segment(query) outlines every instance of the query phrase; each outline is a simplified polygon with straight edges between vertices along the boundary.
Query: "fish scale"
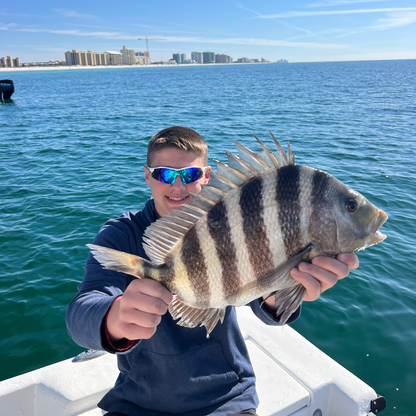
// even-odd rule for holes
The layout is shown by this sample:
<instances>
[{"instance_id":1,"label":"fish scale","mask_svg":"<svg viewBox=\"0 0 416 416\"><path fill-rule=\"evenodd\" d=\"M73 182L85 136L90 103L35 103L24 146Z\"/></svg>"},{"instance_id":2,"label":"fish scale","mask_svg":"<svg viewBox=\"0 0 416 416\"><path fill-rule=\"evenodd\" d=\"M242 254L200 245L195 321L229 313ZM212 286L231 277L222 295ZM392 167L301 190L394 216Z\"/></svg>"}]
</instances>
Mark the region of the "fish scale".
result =
<instances>
[{"instance_id":1,"label":"fish scale","mask_svg":"<svg viewBox=\"0 0 416 416\"><path fill-rule=\"evenodd\" d=\"M209 184L203 186L200 195L192 194L192 202L158 220L147 228L144 235L144 248L151 261L104 247L88 244L93 255L104 268L130 274L139 278L149 277L158 281L174 294L174 299L169 306L169 311L178 324L190 328L200 325L206 326L208 336L225 314L225 308L230 305L239 306L272 293L275 298L275 314L280 315L280 321L283 325L301 303L306 289L290 276L290 269L319 255L333 256L339 253L358 251L381 241L386 237L377 230L387 219L387 215L362 196L326 173L309 167L296 165L289 144L287 155L272 134L278 151L272 152L258 139L263 151L257 154L235 141L239 156L227 152L229 166L216 161L218 173L212 173Z\"/></svg>"}]
</instances>

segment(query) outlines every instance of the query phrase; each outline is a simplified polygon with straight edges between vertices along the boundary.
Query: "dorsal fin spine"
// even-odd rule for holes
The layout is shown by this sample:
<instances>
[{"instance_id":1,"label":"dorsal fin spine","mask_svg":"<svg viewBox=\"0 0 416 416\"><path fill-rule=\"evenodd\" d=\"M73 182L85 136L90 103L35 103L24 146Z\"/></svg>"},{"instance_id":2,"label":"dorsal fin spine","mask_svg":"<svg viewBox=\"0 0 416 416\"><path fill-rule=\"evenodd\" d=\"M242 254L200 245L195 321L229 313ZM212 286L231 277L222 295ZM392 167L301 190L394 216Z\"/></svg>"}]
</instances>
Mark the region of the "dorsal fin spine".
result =
<instances>
[{"instance_id":1,"label":"dorsal fin spine","mask_svg":"<svg viewBox=\"0 0 416 416\"><path fill-rule=\"evenodd\" d=\"M225 151L227 155L229 163L229 166L235 169L244 175L250 178L258 176L261 173L245 161L241 159L237 156L227 151Z\"/></svg>"},{"instance_id":2,"label":"dorsal fin spine","mask_svg":"<svg viewBox=\"0 0 416 416\"><path fill-rule=\"evenodd\" d=\"M259 153L259 155L268 165L271 169L278 168L280 167L280 164L278 160L274 154L270 151L264 143L253 134L252 134L258 142L262 147L264 149L263 152Z\"/></svg>"},{"instance_id":3,"label":"dorsal fin spine","mask_svg":"<svg viewBox=\"0 0 416 416\"><path fill-rule=\"evenodd\" d=\"M250 177L243 174L237 170L215 159L213 159L216 164L217 170L217 171L220 175L225 177L234 183L238 186L240 186L246 182L249 178Z\"/></svg>"},{"instance_id":4,"label":"dorsal fin spine","mask_svg":"<svg viewBox=\"0 0 416 416\"><path fill-rule=\"evenodd\" d=\"M237 148L240 158L244 160L252 166L261 173L262 173L267 170L269 170L267 164L257 155L249 149L244 146L236 141L234 139L234 142L237 147Z\"/></svg>"},{"instance_id":5,"label":"dorsal fin spine","mask_svg":"<svg viewBox=\"0 0 416 416\"><path fill-rule=\"evenodd\" d=\"M284 151L280 144L275 137L271 131L269 131L276 145L277 149L278 149L276 153L274 153L277 158L282 166L287 166L289 163L287 156Z\"/></svg>"},{"instance_id":6,"label":"dorsal fin spine","mask_svg":"<svg viewBox=\"0 0 416 416\"><path fill-rule=\"evenodd\" d=\"M227 193L233 189L237 189L239 186L223 176L217 174L211 171L210 176L210 186L214 187L226 193Z\"/></svg>"}]
</instances>

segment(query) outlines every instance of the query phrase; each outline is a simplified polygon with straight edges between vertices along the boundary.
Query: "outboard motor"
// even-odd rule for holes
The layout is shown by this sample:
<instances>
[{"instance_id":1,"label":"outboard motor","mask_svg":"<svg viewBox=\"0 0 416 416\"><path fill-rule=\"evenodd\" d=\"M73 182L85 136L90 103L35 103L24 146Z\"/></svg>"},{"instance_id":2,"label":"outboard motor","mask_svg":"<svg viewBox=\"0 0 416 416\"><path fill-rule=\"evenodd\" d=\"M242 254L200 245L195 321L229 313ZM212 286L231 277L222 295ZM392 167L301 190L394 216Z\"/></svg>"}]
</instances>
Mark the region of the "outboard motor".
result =
<instances>
[{"instance_id":1,"label":"outboard motor","mask_svg":"<svg viewBox=\"0 0 416 416\"><path fill-rule=\"evenodd\" d=\"M5 99L10 99L15 90L14 86L14 82L11 80L0 80L0 100Z\"/></svg>"}]
</instances>

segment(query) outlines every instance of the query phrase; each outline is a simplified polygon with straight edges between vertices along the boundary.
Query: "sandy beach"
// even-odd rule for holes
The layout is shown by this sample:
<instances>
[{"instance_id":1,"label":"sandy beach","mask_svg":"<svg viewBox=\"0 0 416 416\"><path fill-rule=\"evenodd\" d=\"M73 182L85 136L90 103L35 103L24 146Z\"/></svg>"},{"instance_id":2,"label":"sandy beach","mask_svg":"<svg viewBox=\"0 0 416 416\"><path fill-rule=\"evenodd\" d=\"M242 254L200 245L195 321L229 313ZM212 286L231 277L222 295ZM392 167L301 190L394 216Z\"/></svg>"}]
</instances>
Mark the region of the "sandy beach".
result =
<instances>
[{"instance_id":1,"label":"sandy beach","mask_svg":"<svg viewBox=\"0 0 416 416\"><path fill-rule=\"evenodd\" d=\"M176 65L168 64L163 65L163 64L136 65L117 65L83 66L40 66L20 67L4 68L0 68L0 72L31 71L56 70L75 70L86 69L90 70L97 69L106 69L135 68L150 68L171 67L207 66L235 65L247 65L270 64L274 62L252 62L250 63L223 63L201 64L197 63L191 64Z\"/></svg>"}]
</instances>

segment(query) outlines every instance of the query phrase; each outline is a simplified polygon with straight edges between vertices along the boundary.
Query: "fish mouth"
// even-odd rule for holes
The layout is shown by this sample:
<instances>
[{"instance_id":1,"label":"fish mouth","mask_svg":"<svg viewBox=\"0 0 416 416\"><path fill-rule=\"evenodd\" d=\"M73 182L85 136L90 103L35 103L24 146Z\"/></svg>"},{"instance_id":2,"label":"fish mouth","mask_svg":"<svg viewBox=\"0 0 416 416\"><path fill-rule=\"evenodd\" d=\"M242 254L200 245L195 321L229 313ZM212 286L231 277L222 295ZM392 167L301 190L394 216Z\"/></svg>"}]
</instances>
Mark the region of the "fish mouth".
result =
<instances>
[{"instance_id":1,"label":"fish mouth","mask_svg":"<svg viewBox=\"0 0 416 416\"><path fill-rule=\"evenodd\" d=\"M370 243L371 245L376 244L384 240L387 236L383 234L379 231L379 228L387 221L388 217L388 216L383 210L379 209L377 213L369 224L368 229L370 237Z\"/></svg>"}]
</instances>

